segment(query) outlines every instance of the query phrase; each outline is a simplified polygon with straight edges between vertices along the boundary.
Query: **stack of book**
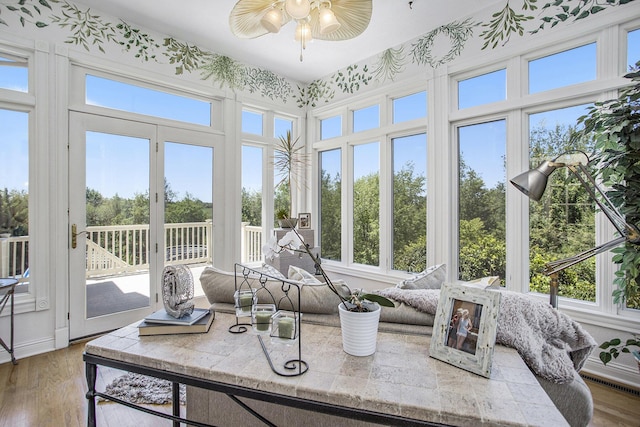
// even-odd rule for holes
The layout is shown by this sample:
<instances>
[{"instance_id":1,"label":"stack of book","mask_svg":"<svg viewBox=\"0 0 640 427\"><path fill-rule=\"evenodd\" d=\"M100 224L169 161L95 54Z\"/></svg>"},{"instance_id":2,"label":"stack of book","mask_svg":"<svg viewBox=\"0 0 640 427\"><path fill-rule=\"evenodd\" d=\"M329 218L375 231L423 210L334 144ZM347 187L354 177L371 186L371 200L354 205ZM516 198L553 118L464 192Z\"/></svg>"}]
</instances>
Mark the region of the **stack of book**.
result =
<instances>
[{"instance_id":1,"label":"stack of book","mask_svg":"<svg viewBox=\"0 0 640 427\"><path fill-rule=\"evenodd\" d=\"M195 308L192 314L177 318L168 314L165 309L159 310L146 317L138 324L139 336L175 334L202 333L207 333L215 317L215 313L207 309L203 309Z\"/></svg>"}]
</instances>

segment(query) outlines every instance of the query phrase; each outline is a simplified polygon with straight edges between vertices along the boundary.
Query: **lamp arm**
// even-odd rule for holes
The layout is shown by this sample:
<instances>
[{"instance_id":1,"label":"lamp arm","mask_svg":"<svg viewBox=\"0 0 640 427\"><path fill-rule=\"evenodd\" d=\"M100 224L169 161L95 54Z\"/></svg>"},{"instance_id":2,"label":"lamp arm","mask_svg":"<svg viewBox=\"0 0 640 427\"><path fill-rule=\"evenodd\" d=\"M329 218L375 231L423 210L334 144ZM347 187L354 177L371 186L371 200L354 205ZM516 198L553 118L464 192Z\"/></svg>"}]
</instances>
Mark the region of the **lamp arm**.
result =
<instances>
[{"instance_id":1,"label":"lamp arm","mask_svg":"<svg viewBox=\"0 0 640 427\"><path fill-rule=\"evenodd\" d=\"M624 235L613 240L591 249L589 249L573 256L559 260L548 262L545 266L543 273L548 276L552 275L581 262L600 253L607 251L624 243L627 239Z\"/></svg>"},{"instance_id":2,"label":"lamp arm","mask_svg":"<svg viewBox=\"0 0 640 427\"><path fill-rule=\"evenodd\" d=\"M618 211L602 189L598 185L593 177L583 163L567 165L568 169L576 176L584 188L602 211L607 217L622 236L635 243L640 241L640 234L637 227L627 223L625 219ZM598 192L596 193L593 188Z\"/></svg>"}]
</instances>

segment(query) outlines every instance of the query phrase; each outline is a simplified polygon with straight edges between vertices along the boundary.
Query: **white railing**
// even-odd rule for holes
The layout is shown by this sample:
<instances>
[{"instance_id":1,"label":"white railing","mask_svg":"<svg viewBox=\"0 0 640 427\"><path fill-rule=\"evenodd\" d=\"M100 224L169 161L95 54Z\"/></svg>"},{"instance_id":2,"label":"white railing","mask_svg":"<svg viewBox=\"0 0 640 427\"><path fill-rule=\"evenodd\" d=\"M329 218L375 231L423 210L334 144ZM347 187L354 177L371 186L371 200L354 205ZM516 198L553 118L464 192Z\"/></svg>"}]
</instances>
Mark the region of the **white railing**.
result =
<instances>
[{"instance_id":1,"label":"white railing","mask_svg":"<svg viewBox=\"0 0 640 427\"><path fill-rule=\"evenodd\" d=\"M0 277L15 277L21 282L28 282L29 269L28 271L29 236L10 237L0 237Z\"/></svg>"},{"instance_id":2,"label":"white railing","mask_svg":"<svg viewBox=\"0 0 640 427\"><path fill-rule=\"evenodd\" d=\"M245 263L258 262L262 260L262 248L263 244L262 239L262 226L252 226L247 222L242 222L241 239L241 262Z\"/></svg>"},{"instance_id":3,"label":"white railing","mask_svg":"<svg viewBox=\"0 0 640 427\"><path fill-rule=\"evenodd\" d=\"M123 273L144 271L149 269L149 258L151 250L149 240L149 225L117 225L115 226L90 226L86 228L87 240L87 277L123 274ZM165 236L164 240L165 264L187 264L212 263L211 249L212 222L210 221L195 223L179 223L165 224Z\"/></svg>"},{"instance_id":4,"label":"white railing","mask_svg":"<svg viewBox=\"0 0 640 427\"><path fill-rule=\"evenodd\" d=\"M114 226L90 226L86 228L86 277L113 275L149 270L149 225L116 225ZM212 222L209 220L205 222L165 224L165 264L204 264L212 262ZM0 237L0 277L17 277L21 281L28 281L28 253L29 235L18 237ZM251 226L244 221L241 232L241 263L259 262L262 258L262 226Z\"/></svg>"}]
</instances>

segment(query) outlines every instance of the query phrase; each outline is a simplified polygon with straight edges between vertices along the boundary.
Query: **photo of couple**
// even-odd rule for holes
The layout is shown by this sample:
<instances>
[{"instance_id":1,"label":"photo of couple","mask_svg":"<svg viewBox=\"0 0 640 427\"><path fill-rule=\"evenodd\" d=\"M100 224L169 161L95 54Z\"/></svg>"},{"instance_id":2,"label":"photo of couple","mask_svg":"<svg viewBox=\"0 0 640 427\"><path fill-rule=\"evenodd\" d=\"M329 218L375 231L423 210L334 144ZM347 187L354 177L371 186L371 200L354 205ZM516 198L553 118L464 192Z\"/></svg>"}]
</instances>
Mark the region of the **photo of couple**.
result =
<instances>
[{"instance_id":1,"label":"photo of couple","mask_svg":"<svg viewBox=\"0 0 640 427\"><path fill-rule=\"evenodd\" d=\"M453 302L448 331L445 345L475 355L477 343L479 324L483 306L481 305L459 300L454 300Z\"/></svg>"}]
</instances>

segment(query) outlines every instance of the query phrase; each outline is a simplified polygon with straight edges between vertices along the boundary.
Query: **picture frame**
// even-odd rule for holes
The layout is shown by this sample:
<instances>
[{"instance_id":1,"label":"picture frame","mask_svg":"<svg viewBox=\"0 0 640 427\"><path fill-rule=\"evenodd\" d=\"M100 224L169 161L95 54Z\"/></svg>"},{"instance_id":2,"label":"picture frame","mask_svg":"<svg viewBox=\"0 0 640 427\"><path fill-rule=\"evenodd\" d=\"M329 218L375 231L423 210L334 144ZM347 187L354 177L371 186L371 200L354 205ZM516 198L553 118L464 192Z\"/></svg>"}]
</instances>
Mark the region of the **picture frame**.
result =
<instances>
[{"instance_id":1,"label":"picture frame","mask_svg":"<svg viewBox=\"0 0 640 427\"><path fill-rule=\"evenodd\" d=\"M311 227L311 214L309 213L301 213L299 214L298 223L298 228L303 229L310 229Z\"/></svg>"},{"instance_id":2,"label":"picture frame","mask_svg":"<svg viewBox=\"0 0 640 427\"><path fill-rule=\"evenodd\" d=\"M501 295L499 290L466 285L462 283L443 284L436 313L429 352L430 356L450 364L488 378L491 374L492 359L495 344ZM460 320L465 318L465 309L468 315L467 320ZM463 330L458 333L460 326Z\"/></svg>"}]
</instances>

